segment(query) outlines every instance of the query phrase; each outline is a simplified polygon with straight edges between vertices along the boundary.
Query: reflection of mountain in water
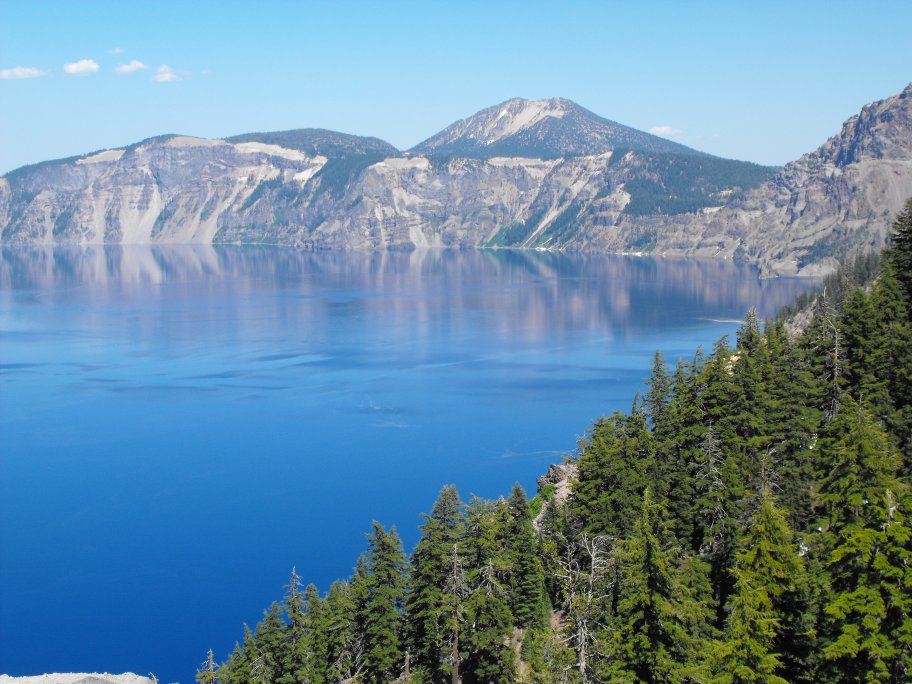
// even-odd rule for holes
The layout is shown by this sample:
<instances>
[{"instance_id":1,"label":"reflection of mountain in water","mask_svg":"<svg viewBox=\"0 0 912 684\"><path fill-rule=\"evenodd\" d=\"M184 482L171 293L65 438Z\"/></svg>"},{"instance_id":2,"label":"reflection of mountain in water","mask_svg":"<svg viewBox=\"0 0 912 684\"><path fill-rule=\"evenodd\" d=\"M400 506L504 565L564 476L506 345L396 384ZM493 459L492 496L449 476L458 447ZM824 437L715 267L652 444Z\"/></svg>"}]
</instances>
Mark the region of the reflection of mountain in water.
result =
<instances>
[{"instance_id":1,"label":"reflection of mountain in water","mask_svg":"<svg viewBox=\"0 0 912 684\"><path fill-rule=\"evenodd\" d=\"M493 336L535 339L543 328L566 330L593 329L628 334L707 315L740 318L754 304L762 316L769 316L809 285L808 280L760 280L752 267L723 260L609 256L502 250L439 250L351 252L311 252L286 248L195 245L191 246L5 247L0 252L0 287L7 290L40 289L51 292L67 288L115 288L125 296L148 291L153 284L162 298L233 294L242 296L276 288L291 297L256 301L256 306L282 308L280 315L257 317L281 325L291 317L319 320L329 318L339 305L379 317L382 325L394 326L405 317L436 326L469 315L486 316L483 324ZM234 303L240 308L250 303L242 297Z\"/></svg>"}]
</instances>

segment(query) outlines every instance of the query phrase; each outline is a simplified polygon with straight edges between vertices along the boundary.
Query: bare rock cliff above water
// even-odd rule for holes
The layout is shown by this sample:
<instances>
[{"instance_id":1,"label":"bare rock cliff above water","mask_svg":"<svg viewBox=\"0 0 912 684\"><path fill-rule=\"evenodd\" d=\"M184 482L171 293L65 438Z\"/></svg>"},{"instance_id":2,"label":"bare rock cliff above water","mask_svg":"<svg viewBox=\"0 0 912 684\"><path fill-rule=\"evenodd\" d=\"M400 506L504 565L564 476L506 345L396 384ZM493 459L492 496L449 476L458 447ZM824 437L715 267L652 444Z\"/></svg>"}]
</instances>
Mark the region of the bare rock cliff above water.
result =
<instances>
[{"instance_id":1,"label":"bare rock cliff above water","mask_svg":"<svg viewBox=\"0 0 912 684\"><path fill-rule=\"evenodd\" d=\"M600 117L567 100L510 100L460 121L406 153L380 140L312 129L243 135L219 141L168 134L126 147L24 167L0 177L0 243L204 243L270 243L317 249L412 249L418 247L491 247L708 256L739 259L759 264L766 274L817 275L832 270L838 259L883 245L893 216L912 193L912 83L899 94L867 106L817 150L779 169L714 157Z\"/></svg>"}]
</instances>

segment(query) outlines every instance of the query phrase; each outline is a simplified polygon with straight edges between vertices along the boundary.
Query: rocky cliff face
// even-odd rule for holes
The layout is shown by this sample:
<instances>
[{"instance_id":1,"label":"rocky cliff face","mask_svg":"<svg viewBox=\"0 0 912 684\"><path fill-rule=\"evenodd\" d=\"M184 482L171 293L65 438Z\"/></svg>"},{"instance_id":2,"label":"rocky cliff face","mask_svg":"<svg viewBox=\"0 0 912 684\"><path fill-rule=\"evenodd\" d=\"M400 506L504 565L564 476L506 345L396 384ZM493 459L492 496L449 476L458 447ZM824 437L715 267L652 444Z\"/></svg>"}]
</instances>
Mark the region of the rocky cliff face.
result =
<instances>
[{"instance_id":1,"label":"rocky cliff face","mask_svg":"<svg viewBox=\"0 0 912 684\"><path fill-rule=\"evenodd\" d=\"M835 269L836 260L857 252L882 247L895 215L912 194L912 88L912 83L896 96L867 105L859 114L846 121L840 132L815 151L784 167L780 172L757 188L719 210L702 210L689 225L679 220L667 222L660 245L672 250L682 248L705 253L714 250L760 263L769 272L787 274L814 274ZM681 235L680 241L666 240L676 234Z\"/></svg>"},{"instance_id":2,"label":"rocky cliff face","mask_svg":"<svg viewBox=\"0 0 912 684\"><path fill-rule=\"evenodd\" d=\"M230 242L291 244L312 248L411 248L417 246L510 246L531 248L711 255L742 258L762 264L769 273L815 273L832 265L834 258L882 244L892 216L912 190L912 85L895 97L868 106L823 147L780 170L713 157L601 118L567 100L510 100L457 123L407 153L378 140L314 130L251 134L222 141L166 135L125 148L25 167L0 178L0 241L8 243L207 243Z\"/></svg>"}]
</instances>

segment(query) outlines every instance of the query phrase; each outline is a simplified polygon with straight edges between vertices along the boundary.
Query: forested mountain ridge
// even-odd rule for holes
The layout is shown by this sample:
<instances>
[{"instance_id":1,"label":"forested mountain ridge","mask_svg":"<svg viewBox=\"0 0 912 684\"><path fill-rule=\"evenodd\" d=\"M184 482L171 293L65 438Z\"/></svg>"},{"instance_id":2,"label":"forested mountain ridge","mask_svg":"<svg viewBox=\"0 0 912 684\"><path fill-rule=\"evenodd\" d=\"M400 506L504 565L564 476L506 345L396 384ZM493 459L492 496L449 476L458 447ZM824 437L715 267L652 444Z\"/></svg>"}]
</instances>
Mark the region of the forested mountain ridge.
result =
<instances>
[{"instance_id":1,"label":"forested mountain ridge","mask_svg":"<svg viewBox=\"0 0 912 684\"><path fill-rule=\"evenodd\" d=\"M912 190L912 84L898 95L867 106L820 149L780 169L714 157L600 117L567 100L510 100L464 119L405 153L380 140L311 129L241 135L218 141L170 134L111 150L23 167L0 177L0 243L265 243L329 249L491 246L603 252L643 252L737 258L757 263L768 273L815 275L834 268L839 259L882 246L891 218Z\"/></svg>"},{"instance_id":2,"label":"forested mountain ridge","mask_svg":"<svg viewBox=\"0 0 912 684\"><path fill-rule=\"evenodd\" d=\"M272 605L220 666L212 652L196 677L201 684L280 682L866 682L899 684L912 678L912 490L912 202L899 215L876 279L867 289L845 286L838 297L820 297L813 321L802 335L790 338L780 321L762 324L751 311L732 344L725 338L671 369L657 352L647 392L633 400L632 410L596 420L573 458L577 470L569 498L555 497L553 484L546 484L531 502L517 484L507 499L461 501L454 487L445 485L424 522L418 544L408 558L395 531L375 522L350 580L336 582L323 595L293 570L284 601Z\"/></svg>"}]
</instances>

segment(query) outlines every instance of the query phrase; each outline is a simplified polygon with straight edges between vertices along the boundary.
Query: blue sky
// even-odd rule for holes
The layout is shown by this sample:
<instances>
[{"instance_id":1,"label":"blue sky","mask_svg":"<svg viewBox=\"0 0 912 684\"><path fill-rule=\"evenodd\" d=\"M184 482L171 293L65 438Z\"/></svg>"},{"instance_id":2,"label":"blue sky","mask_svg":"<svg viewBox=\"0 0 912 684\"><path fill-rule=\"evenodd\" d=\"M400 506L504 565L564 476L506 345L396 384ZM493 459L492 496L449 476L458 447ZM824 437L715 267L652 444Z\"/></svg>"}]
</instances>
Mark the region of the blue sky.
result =
<instances>
[{"instance_id":1,"label":"blue sky","mask_svg":"<svg viewBox=\"0 0 912 684\"><path fill-rule=\"evenodd\" d=\"M215 138L250 131L319 127L383 138L401 148L410 147L458 119L511 97L566 97L607 118L645 130L664 126L677 141L718 155L778 165L816 148L867 102L893 95L912 80L908 28L912 23L912 1L681 2L322 2L81 2L3 1L0 15L0 174L27 163L123 145L170 131ZM116 68L133 64L134 70L117 74Z\"/></svg>"}]
</instances>

